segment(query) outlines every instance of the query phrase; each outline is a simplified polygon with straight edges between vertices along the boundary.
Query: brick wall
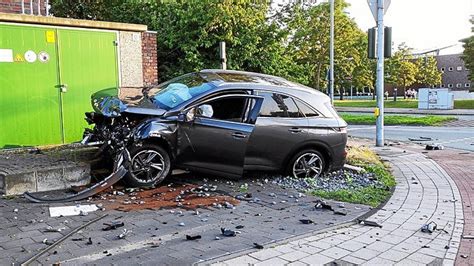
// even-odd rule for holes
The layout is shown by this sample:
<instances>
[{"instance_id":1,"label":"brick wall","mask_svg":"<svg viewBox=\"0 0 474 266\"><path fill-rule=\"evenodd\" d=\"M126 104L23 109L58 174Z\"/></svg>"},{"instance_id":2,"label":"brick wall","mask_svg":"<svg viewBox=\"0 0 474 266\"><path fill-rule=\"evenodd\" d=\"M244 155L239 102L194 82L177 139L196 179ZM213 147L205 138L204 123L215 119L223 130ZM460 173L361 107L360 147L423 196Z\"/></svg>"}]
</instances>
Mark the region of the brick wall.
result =
<instances>
[{"instance_id":1,"label":"brick wall","mask_svg":"<svg viewBox=\"0 0 474 266\"><path fill-rule=\"evenodd\" d=\"M0 12L4 13L8 13L21 14L22 12L21 4L22 0L0 0ZM46 9L45 0L32 0L33 6L32 10L34 15L38 15L38 1L40 1L40 5L41 15L45 16L46 12ZM30 14L31 12L30 5L30 1L28 0L24 0L25 15L26 14Z\"/></svg>"},{"instance_id":2,"label":"brick wall","mask_svg":"<svg viewBox=\"0 0 474 266\"><path fill-rule=\"evenodd\" d=\"M143 80L144 86L155 84L157 84L158 80L158 66L157 51L156 32L142 32L142 56L143 76Z\"/></svg>"}]
</instances>

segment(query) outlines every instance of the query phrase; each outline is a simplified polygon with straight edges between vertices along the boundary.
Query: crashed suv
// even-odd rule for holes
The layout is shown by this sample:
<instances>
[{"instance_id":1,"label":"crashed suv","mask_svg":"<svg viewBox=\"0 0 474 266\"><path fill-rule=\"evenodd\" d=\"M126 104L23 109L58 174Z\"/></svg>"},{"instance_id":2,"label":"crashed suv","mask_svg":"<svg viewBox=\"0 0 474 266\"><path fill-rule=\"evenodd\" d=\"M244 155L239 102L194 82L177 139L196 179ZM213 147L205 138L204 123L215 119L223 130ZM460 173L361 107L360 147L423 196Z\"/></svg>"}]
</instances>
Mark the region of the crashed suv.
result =
<instances>
[{"instance_id":1,"label":"crashed suv","mask_svg":"<svg viewBox=\"0 0 474 266\"><path fill-rule=\"evenodd\" d=\"M96 142L103 143L103 149L113 156L126 151L128 155L127 172L124 179L130 186L150 186L162 181L176 168L223 176L240 176L247 171L277 171L297 178L317 177L326 171L339 169L343 166L346 153L347 125L337 114L326 95L307 87L278 77L248 72L216 70L205 70L178 77L155 87L144 88L139 95L124 97L111 96L105 91L98 92L91 97L94 112L86 113L86 120L91 124L95 124L94 129L86 129L84 142Z\"/></svg>"}]
</instances>

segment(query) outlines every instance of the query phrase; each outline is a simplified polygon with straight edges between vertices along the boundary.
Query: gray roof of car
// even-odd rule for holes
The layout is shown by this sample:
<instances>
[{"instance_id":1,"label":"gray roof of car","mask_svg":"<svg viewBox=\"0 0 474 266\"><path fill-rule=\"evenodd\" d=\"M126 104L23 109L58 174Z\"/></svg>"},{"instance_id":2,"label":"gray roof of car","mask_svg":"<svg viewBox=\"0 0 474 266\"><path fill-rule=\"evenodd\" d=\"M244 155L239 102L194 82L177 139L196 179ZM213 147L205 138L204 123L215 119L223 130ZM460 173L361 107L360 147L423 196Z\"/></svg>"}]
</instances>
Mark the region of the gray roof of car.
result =
<instances>
[{"instance_id":1,"label":"gray roof of car","mask_svg":"<svg viewBox=\"0 0 474 266\"><path fill-rule=\"evenodd\" d=\"M211 81L216 87L225 88L236 88L237 86L240 88L254 88L257 84L259 89L265 90L266 89L295 95L301 97L308 93L326 98L327 96L319 91L301 84L289 81L283 78L275 76L252 72L231 70L211 69L200 70L199 73L216 75L220 77L219 81Z\"/></svg>"}]
</instances>

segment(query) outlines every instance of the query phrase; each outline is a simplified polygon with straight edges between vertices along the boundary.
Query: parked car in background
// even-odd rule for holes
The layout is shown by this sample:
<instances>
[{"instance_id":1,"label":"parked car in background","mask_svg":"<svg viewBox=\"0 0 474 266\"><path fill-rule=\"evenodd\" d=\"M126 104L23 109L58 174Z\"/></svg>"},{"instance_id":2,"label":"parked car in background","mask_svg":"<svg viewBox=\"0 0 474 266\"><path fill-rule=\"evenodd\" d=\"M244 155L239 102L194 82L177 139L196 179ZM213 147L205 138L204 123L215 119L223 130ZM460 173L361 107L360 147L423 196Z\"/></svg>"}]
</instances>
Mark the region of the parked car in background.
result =
<instances>
[{"instance_id":1,"label":"parked car in background","mask_svg":"<svg viewBox=\"0 0 474 266\"><path fill-rule=\"evenodd\" d=\"M87 141L98 141L104 143L102 147L110 153L116 153L121 149L127 149L130 154L130 161L125 179L131 186L147 186L159 183L167 176L173 168L177 168L225 176L241 176L244 172L256 170L280 172L297 178L317 177L326 171L339 169L343 166L346 154L347 124L338 115L332 106L329 97L318 91L286 80L279 77L247 72L216 70L204 70L181 76L154 87L144 88L139 96L122 99L102 91L92 95L92 103L95 111L86 114L86 120L96 127L86 130L85 135Z\"/></svg>"}]
</instances>

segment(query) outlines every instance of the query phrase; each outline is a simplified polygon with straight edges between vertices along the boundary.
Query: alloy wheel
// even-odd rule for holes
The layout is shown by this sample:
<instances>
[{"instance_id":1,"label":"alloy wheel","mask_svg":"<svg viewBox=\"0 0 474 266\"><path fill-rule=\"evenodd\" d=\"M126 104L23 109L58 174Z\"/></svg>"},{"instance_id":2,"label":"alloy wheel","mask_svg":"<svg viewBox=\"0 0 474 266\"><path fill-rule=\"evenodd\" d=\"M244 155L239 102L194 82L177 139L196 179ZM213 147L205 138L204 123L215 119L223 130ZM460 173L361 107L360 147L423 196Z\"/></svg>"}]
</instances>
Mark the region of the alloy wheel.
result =
<instances>
[{"instance_id":1,"label":"alloy wheel","mask_svg":"<svg viewBox=\"0 0 474 266\"><path fill-rule=\"evenodd\" d=\"M155 180L162 174L165 167L165 162L161 154L154 150L142 150L133 156L131 163L131 167L130 172L133 177L138 181L145 183L150 182Z\"/></svg>"},{"instance_id":2,"label":"alloy wheel","mask_svg":"<svg viewBox=\"0 0 474 266\"><path fill-rule=\"evenodd\" d=\"M296 159L293 165L293 176L297 178L304 178L309 177L314 178L319 177L323 170L323 161L321 157L315 153L309 152L303 154Z\"/></svg>"}]
</instances>

